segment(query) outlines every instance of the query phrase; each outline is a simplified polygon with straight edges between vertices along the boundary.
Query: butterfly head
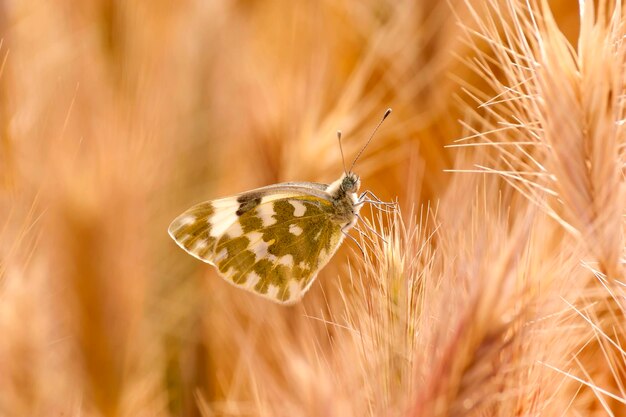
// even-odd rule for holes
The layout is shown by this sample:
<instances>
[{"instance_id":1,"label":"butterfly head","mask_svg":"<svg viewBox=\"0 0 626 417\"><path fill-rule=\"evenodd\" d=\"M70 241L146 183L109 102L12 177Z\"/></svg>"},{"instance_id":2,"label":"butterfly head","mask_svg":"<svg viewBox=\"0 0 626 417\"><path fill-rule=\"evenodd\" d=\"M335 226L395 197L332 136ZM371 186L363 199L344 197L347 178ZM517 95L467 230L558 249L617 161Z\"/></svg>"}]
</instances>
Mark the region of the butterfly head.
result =
<instances>
[{"instance_id":1,"label":"butterfly head","mask_svg":"<svg viewBox=\"0 0 626 417\"><path fill-rule=\"evenodd\" d=\"M343 176L341 181L340 188L344 193L354 193L358 191L360 187L360 179L358 175L354 173L350 172Z\"/></svg>"}]
</instances>

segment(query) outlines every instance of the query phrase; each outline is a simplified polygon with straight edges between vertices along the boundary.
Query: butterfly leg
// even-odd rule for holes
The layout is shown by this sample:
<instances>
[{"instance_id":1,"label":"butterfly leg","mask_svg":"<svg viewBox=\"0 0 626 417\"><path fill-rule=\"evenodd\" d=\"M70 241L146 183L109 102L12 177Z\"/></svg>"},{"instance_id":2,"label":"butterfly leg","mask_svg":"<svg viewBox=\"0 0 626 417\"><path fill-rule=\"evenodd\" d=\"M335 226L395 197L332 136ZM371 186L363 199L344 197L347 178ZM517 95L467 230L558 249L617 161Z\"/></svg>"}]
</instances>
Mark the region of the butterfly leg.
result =
<instances>
[{"instance_id":1,"label":"butterfly leg","mask_svg":"<svg viewBox=\"0 0 626 417\"><path fill-rule=\"evenodd\" d=\"M379 206L390 207L395 207L397 203L393 202L385 202L381 200L374 194L370 190L366 190L359 196L358 201L355 205L362 205L366 203L374 205L381 209L383 209ZM372 198L365 198L369 195ZM386 213L390 211L385 210Z\"/></svg>"},{"instance_id":2,"label":"butterfly leg","mask_svg":"<svg viewBox=\"0 0 626 417\"><path fill-rule=\"evenodd\" d=\"M367 203L372 204L372 206L376 206L377 209L385 213L389 214L394 212L395 208L388 208L390 207L387 207L392 205L392 203L377 202L377 201L367 199L363 199L355 204L355 206L359 206L364 204Z\"/></svg>"},{"instance_id":3,"label":"butterfly leg","mask_svg":"<svg viewBox=\"0 0 626 417\"><path fill-rule=\"evenodd\" d=\"M363 256L365 256L365 252L362 247L356 239L348 233L349 228L353 226L350 224L347 225L341 228L341 233L342 231L343 235L352 240L357 246L361 252Z\"/></svg>"},{"instance_id":4,"label":"butterfly leg","mask_svg":"<svg viewBox=\"0 0 626 417\"><path fill-rule=\"evenodd\" d=\"M386 239L380 234L371 226L361 218L359 214L356 214L356 217L360 220L362 224L364 224L367 229L381 239L383 242L388 243Z\"/></svg>"},{"instance_id":5,"label":"butterfly leg","mask_svg":"<svg viewBox=\"0 0 626 417\"><path fill-rule=\"evenodd\" d=\"M379 204L391 206L395 206L397 204L394 202L386 202L382 200L378 197L371 191L369 190L365 190L359 197L359 201L364 201L366 196L369 197L368 202L375 202Z\"/></svg>"}]
</instances>

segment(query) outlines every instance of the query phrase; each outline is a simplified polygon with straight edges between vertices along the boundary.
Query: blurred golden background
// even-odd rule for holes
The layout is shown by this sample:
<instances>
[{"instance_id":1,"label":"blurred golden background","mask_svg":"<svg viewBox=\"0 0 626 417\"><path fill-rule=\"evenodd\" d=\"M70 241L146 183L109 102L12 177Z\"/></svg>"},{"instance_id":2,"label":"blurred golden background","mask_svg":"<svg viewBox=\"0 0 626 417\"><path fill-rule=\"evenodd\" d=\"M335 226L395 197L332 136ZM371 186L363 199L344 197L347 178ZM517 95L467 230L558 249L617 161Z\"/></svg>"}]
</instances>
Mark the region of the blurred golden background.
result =
<instances>
[{"instance_id":1,"label":"blurred golden background","mask_svg":"<svg viewBox=\"0 0 626 417\"><path fill-rule=\"evenodd\" d=\"M582 30L578 5L571 1L462 0L220 1L25 1L0 4L0 416L453 416L625 415L623 305L620 296L622 246L621 193L610 201L595 184L623 184L621 134L611 127L623 117L624 96L621 4L581 2L610 17ZM342 130L347 161L354 157L387 107L394 110L356 167L364 186L384 200L397 200L403 213L380 222L375 212L364 211L387 241L375 239L365 258L348 240L321 274L302 304L284 308L232 287L217 276L213 268L183 253L167 235L168 222L192 204L282 181L333 182L343 171L335 131ZM612 117L601 137L616 140L593 144L594 112L568 111L562 101L583 102L587 92L601 91L583 76L593 65L618 69L595 81L613 81L604 113ZM580 158L579 176L550 162L554 133L565 135L559 161ZM561 175L591 190L585 199L567 198ZM510 142L515 146L443 147L465 137L461 143ZM571 95L557 93L560 80L576 86ZM529 151L517 143L526 140L548 145ZM613 182L586 182L587 176L607 174ZM604 149L613 166L589 149ZM500 136L500 127L516 125L509 136ZM454 173L449 170L489 171L500 174ZM581 133L584 143L575 142L567 129ZM558 124L568 118L585 121L580 125ZM578 67L563 56L577 56ZM576 155L578 147L593 156Z\"/></svg>"}]
</instances>

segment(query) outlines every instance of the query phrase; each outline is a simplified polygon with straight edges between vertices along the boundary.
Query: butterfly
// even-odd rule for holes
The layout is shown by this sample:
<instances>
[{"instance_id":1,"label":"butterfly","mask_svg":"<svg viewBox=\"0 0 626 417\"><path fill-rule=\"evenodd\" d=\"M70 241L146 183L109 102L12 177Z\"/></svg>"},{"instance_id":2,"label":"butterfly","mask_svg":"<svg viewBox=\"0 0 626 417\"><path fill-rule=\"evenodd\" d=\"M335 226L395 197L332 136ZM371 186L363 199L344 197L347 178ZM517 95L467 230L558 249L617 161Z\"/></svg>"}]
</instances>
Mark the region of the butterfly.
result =
<instances>
[{"instance_id":1,"label":"butterfly","mask_svg":"<svg viewBox=\"0 0 626 417\"><path fill-rule=\"evenodd\" d=\"M292 304L300 300L312 285L318 273L329 261L359 218L359 212L364 203L377 201L367 199L368 191L358 194L361 179L352 170L356 162L382 123L392 111L388 108L365 145L354 160L349 170L345 169L340 178L330 184L307 182L291 182L275 184L245 192L234 196L204 202L193 206L174 219L168 229L169 234L180 247L193 256L216 267L219 274L229 283L281 304ZM341 150L341 132L338 132L339 145Z\"/></svg>"}]
</instances>

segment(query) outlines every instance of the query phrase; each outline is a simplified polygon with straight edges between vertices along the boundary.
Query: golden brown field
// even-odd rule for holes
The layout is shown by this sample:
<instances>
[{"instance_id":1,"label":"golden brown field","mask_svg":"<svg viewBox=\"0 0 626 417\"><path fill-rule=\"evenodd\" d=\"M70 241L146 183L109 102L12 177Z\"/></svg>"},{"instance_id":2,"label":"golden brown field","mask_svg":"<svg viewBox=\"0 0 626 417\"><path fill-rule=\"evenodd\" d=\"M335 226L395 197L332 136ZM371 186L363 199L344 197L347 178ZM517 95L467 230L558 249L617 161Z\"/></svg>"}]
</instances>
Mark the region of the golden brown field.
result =
<instances>
[{"instance_id":1,"label":"golden brown field","mask_svg":"<svg viewBox=\"0 0 626 417\"><path fill-rule=\"evenodd\" d=\"M0 416L409 416L626 416L626 342L624 254L626 131L626 8L619 1L465 0L226 1L23 0L0 5ZM191 204L286 180L332 182L343 169L335 131L341 128L346 158L351 162L388 106L394 110L356 167L365 188L400 207L395 214L367 208L362 212L384 239L361 225L365 255L348 239L301 303L290 307L277 305L229 285L209 266L182 252L166 233L169 222Z\"/></svg>"}]
</instances>

